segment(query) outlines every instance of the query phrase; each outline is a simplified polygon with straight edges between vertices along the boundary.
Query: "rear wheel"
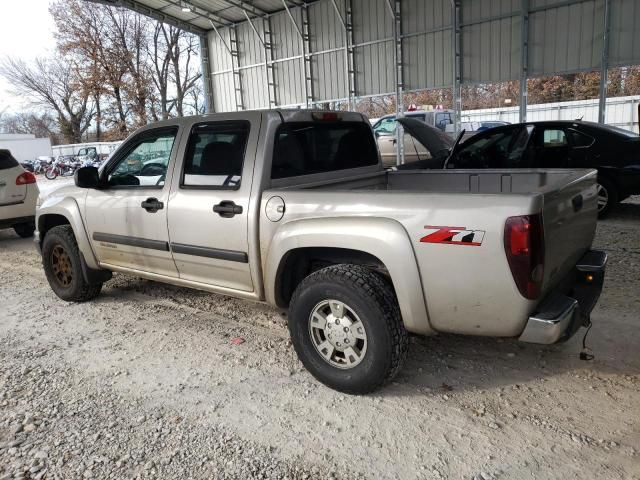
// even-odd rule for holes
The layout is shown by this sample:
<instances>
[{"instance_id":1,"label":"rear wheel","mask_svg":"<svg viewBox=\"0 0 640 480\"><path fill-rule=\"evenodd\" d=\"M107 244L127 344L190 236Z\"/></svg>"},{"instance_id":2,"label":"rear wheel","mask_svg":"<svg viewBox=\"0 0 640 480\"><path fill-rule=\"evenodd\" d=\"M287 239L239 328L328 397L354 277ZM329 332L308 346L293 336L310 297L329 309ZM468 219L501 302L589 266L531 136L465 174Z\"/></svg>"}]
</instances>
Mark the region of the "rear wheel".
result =
<instances>
[{"instance_id":1,"label":"rear wheel","mask_svg":"<svg viewBox=\"0 0 640 480\"><path fill-rule=\"evenodd\" d=\"M99 294L103 283L95 284L87 283L82 272L82 267L80 254L72 228L68 225L61 225L53 228L47 232L42 245L42 255L43 265L48 282L56 295L65 301L84 302L94 298Z\"/></svg>"},{"instance_id":2,"label":"rear wheel","mask_svg":"<svg viewBox=\"0 0 640 480\"><path fill-rule=\"evenodd\" d=\"M289 327L294 348L303 364L312 375L326 385L339 391L351 394L364 394L374 390L392 379L400 369L406 357L408 346L408 336L402 322L398 304L391 286L379 275L362 266L342 264L328 267L313 273L303 280L294 293L290 304Z\"/></svg>"},{"instance_id":3,"label":"rear wheel","mask_svg":"<svg viewBox=\"0 0 640 480\"><path fill-rule=\"evenodd\" d=\"M16 234L23 238L29 238L33 236L35 229L34 225L30 223L24 223L22 224L14 225L13 228Z\"/></svg>"},{"instance_id":4,"label":"rear wheel","mask_svg":"<svg viewBox=\"0 0 640 480\"><path fill-rule=\"evenodd\" d=\"M609 215L614 206L619 202L619 195L615 184L606 178L599 178L597 186L598 202L598 218L604 218Z\"/></svg>"}]
</instances>

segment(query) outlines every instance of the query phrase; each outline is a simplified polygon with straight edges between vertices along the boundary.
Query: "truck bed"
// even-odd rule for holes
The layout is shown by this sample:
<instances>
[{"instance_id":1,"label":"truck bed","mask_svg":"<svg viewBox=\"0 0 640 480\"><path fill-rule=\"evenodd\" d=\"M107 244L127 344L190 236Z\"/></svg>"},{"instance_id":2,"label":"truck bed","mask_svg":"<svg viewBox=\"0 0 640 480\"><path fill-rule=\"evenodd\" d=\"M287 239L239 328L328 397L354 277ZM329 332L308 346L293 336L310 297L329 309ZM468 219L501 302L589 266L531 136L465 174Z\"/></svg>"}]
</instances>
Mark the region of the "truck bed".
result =
<instances>
[{"instance_id":1,"label":"truck bed","mask_svg":"<svg viewBox=\"0 0 640 480\"><path fill-rule=\"evenodd\" d=\"M327 191L362 190L381 190L401 192L450 193L502 194L507 193L519 194L546 193L569 184L584 177L588 170L553 169L555 170L518 169L507 173L503 170L442 170L390 171L364 175L340 180L323 181L287 187L289 189L319 189Z\"/></svg>"},{"instance_id":2,"label":"truck bed","mask_svg":"<svg viewBox=\"0 0 640 480\"><path fill-rule=\"evenodd\" d=\"M597 211L596 170L554 170L519 170L383 171L352 176L336 180L319 181L266 190L262 198L263 205L273 194L281 197L286 205L285 222L332 217L368 217L393 220L400 223L410 239L419 268L431 324L437 331L472 334L517 335L523 330L525 320L534 310L539 301L526 301L518 292L506 259L504 237L505 223L509 217L541 214L544 231L545 256L542 297L561 282L591 245L595 232ZM424 243L420 240L430 231L443 227L461 229L483 238L478 247ZM261 221L260 235L265 251L280 225ZM469 320L474 317L485 319L480 326Z\"/></svg>"}]
</instances>

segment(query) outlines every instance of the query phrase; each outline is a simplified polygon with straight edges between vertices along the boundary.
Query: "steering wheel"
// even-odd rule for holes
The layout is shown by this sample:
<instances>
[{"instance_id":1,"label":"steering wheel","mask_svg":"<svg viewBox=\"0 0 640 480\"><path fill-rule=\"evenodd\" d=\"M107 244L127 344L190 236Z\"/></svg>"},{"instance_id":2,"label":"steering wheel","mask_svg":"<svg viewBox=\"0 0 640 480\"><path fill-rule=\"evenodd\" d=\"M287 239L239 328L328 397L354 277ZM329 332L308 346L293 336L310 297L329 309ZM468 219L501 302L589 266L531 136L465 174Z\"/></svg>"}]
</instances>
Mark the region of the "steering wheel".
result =
<instances>
[{"instance_id":1,"label":"steering wheel","mask_svg":"<svg viewBox=\"0 0 640 480\"><path fill-rule=\"evenodd\" d=\"M138 175L143 176L147 176L164 175L166 172L166 168L164 164L158 163L148 163L143 166Z\"/></svg>"}]
</instances>

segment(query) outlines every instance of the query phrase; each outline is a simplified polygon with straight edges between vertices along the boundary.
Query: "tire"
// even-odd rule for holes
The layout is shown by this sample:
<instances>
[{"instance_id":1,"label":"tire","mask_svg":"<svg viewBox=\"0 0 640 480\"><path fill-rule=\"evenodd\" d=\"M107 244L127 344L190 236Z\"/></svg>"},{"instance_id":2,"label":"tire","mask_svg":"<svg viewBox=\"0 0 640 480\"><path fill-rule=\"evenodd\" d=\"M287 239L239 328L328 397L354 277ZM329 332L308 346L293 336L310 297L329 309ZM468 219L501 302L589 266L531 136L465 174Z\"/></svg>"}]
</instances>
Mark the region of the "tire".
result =
<instances>
[{"instance_id":1,"label":"tire","mask_svg":"<svg viewBox=\"0 0 640 480\"><path fill-rule=\"evenodd\" d=\"M309 372L318 380L333 389L349 394L364 394L373 391L392 379L402 367L408 351L408 336L403 324L398 304L392 288L381 276L362 266L341 264L319 270L306 277L295 290L290 303L288 325L293 345L299 358ZM351 350L339 351L349 343ZM326 320L322 329L322 319Z\"/></svg>"},{"instance_id":2,"label":"tire","mask_svg":"<svg viewBox=\"0 0 640 480\"><path fill-rule=\"evenodd\" d=\"M13 226L14 232L22 238L29 238L33 236L35 229L35 225L30 223L24 223L18 224Z\"/></svg>"},{"instance_id":3,"label":"tire","mask_svg":"<svg viewBox=\"0 0 640 480\"><path fill-rule=\"evenodd\" d=\"M607 217L620 200L618 190L614 183L605 177L600 177L598 180L598 218L602 219Z\"/></svg>"},{"instance_id":4,"label":"tire","mask_svg":"<svg viewBox=\"0 0 640 480\"><path fill-rule=\"evenodd\" d=\"M57 168L50 168L45 171L45 177L50 180L51 180L55 179L58 175L58 173Z\"/></svg>"},{"instance_id":5,"label":"tire","mask_svg":"<svg viewBox=\"0 0 640 480\"><path fill-rule=\"evenodd\" d=\"M47 232L42 245L42 257L44 270L49 284L56 295L63 300L71 302L83 302L93 299L99 294L103 284L88 284L83 277L80 253L72 229L70 225L55 226Z\"/></svg>"}]
</instances>

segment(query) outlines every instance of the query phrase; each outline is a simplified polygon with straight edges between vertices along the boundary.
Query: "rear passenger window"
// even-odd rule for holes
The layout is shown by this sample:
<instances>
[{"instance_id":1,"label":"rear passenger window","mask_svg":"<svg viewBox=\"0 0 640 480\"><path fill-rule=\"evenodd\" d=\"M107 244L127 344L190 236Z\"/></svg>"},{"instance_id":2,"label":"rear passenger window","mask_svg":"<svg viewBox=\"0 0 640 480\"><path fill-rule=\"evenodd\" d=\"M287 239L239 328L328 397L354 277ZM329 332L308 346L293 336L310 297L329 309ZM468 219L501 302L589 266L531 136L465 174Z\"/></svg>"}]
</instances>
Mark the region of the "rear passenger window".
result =
<instances>
[{"instance_id":1,"label":"rear passenger window","mask_svg":"<svg viewBox=\"0 0 640 480\"><path fill-rule=\"evenodd\" d=\"M182 187L203 188L236 189L240 186L243 162L249 131L249 123L242 121L234 122L220 122L196 125L192 130L187 148L183 170Z\"/></svg>"},{"instance_id":2,"label":"rear passenger window","mask_svg":"<svg viewBox=\"0 0 640 480\"><path fill-rule=\"evenodd\" d=\"M587 147L591 146L594 142L594 138L586 134L577 131L570 128L569 133L572 141L573 147Z\"/></svg>"},{"instance_id":3,"label":"rear passenger window","mask_svg":"<svg viewBox=\"0 0 640 480\"><path fill-rule=\"evenodd\" d=\"M567 146L567 141L564 130L549 129L545 129L544 132L543 142L545 147Z\"/></svg>"}]
</instances>

